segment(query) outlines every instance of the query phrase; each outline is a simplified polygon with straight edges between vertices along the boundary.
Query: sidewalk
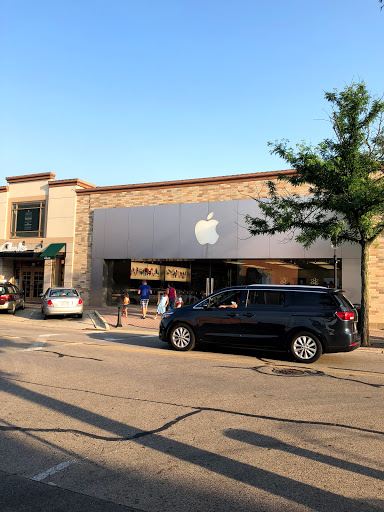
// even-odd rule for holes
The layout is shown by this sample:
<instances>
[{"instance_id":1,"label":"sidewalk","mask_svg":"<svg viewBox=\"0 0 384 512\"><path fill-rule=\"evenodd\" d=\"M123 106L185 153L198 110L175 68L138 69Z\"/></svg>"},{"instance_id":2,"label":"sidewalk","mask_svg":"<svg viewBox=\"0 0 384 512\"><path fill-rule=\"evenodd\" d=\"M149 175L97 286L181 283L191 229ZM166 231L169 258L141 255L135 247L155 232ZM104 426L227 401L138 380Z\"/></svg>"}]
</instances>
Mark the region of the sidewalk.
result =
<instances>
[{"instance_id":1,"label":"sidewalk","mask_svg":"<svg viewBox=\"0 0 384 512\"><path fill-rule=\"evenodd\" d=\"M157 335L158 333L160 321L160 316L155 320L154 318L156 314L156 306L149 306L146 319L142 319L142 314L140 306L136 305L130 305L128 309L128 318L121 317L121 322L123 327L116 328L118 315L118 308L116 307L109 306L93 308L100 316L105 323L107 329L116 329L116 331L132 332L137 333Z\"/></svg>"},{"instance_id":2,"label":"sidewalk","mask_svg":"<svg viewBox=\"0 0 384 512\"><path fill-rule=\"evenodd\" d=\"M112 307L110 306L95 308L100 317L105 321L107 329L114 329L117 331L157 335L160 321L160 316L155 321L156 307L154 306L149 306L146 319L141 319L142 316L140 306L136 305L130 305L128 309L128 318L121 318L122 328L116 328L117 322L117 307ZM371 346L375 348L384 348L384 330L371 330Z\"/></svg>"}]
</instances>

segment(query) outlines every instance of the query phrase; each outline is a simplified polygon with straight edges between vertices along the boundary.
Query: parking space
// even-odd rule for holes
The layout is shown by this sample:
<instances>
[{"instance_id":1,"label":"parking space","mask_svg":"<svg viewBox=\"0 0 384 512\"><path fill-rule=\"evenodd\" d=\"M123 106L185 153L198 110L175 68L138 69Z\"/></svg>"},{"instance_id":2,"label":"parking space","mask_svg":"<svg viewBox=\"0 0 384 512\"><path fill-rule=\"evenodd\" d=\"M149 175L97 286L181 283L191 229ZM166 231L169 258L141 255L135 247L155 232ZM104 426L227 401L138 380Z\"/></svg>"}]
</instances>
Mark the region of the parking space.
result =
<instances>
[{"instance_id":1,"label":"parking space","mask_svg":"<svg viewBox=\"0 0 384 512\"><path fill-rule=\"evenodd\" d=\"M11 315L6 312L0 312L0 315L4 315L6 320L12 320L16 322L21 322L44 323L45 326L72 328L77 330L90 329L95 329L94 311L93 308L84 312L83 318L75 318L74 315L56 316L51 317L44 320L41 312L41 308L40 304L26 304L25 309L20 309L16 310L15 314Z\"/></svg>"}]
</instances>

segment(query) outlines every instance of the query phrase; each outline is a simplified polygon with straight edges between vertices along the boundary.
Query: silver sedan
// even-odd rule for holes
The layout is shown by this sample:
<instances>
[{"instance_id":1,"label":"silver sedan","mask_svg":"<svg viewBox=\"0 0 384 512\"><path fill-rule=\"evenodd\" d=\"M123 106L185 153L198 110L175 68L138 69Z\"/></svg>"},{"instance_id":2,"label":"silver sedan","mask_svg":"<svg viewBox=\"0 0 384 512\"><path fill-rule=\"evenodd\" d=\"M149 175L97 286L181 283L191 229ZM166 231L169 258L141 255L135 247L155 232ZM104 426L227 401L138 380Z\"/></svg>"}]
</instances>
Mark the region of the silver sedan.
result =
<instances>
[{"instance_id":1,"label":"silver sedan","mask_svg":"<svg viewBox=\"0 0 384 512\"><path fill-rule=\"evenodd\" d=\"M42 296L42 314L44 319L49 316L60 315L77 315L80 319L83 315L83 302L78 291L74 288L56 287L48 288L46 292Z\"/></svg>"}]
</instances>

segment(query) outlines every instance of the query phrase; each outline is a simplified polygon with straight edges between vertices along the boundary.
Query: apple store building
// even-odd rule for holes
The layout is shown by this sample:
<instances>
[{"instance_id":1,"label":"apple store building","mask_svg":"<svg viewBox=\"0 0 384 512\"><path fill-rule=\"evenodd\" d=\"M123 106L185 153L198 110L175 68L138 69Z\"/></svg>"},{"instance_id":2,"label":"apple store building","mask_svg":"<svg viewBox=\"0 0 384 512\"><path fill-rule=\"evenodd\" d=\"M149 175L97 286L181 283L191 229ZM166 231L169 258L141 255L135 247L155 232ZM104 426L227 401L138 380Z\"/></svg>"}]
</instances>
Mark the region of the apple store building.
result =
<instances>
[{"instance_id":1,"label":"apple store building","mask_svg":"<svg viewBox=\"0 0 384 512\"><path fill-rule=\"evenodd\" d=\"M360 280L356 278L360 271L360 260L359 247L345 244L334 250L327 241L319 241L307 250L288 235L264 236L250 236L245 221L245 214L259 215L258 205L252 198L238 200L127 207L102 208L94 210L91 263L90 303L111 305L120 303L122 294L129 292L132 304L138 301L137 290L143 279L153 288L153 301L171 282L181 296L185 304L192 303L203 296L226 286L261 283L333 286L343 287L352 301L359 302L360 292Z\"/></svg>"}]
</instances>

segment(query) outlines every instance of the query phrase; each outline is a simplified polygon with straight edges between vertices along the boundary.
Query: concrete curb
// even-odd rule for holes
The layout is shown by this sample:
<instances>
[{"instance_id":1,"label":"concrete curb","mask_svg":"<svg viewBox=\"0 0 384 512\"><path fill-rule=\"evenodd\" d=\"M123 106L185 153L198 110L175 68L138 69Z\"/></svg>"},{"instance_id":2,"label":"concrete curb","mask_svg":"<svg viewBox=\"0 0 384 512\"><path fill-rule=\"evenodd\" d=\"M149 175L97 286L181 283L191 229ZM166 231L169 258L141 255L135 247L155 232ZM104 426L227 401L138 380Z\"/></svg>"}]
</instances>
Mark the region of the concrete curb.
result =
<instances>
[{"instance_id":1,"label":"concrete curb","mask_svg":"<svg viewBox=\"0 0 384 512\"><path fill-rule=\"evenodd\" d=\"M110 330L110 325L105 320L98 312L99 311L93 310L95 311L90 312L90 317L96 329L109 330Z\"/></svg>"}]
</instances>

